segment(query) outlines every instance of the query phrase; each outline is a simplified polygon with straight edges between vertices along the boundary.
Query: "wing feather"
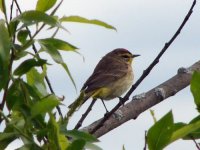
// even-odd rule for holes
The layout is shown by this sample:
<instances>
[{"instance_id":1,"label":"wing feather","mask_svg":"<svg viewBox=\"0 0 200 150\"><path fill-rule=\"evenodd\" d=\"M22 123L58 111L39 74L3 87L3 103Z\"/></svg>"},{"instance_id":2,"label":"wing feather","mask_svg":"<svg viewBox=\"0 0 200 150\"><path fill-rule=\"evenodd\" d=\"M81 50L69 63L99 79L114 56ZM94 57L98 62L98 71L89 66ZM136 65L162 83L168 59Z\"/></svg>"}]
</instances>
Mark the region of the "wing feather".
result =
<instances>
[{"instance_id":1,"label":"wing feather","mask_svg":"<svg viewBox=\"0 0 200 150\"><path fill-rule=\"evenodd\" d=\"M99 88L108 86L109 84L110 83L122 78L122 77L126 75L128 67L128 65L120 62L121 61L116 60L116 58L110 57L107 56L105 59L105 56L104 56L97 65L93 73L88 79L85 83L82 88L83 91L84 89L86 93L90 92L94 90L99 89Z\"/></svg>"}]
</instances>

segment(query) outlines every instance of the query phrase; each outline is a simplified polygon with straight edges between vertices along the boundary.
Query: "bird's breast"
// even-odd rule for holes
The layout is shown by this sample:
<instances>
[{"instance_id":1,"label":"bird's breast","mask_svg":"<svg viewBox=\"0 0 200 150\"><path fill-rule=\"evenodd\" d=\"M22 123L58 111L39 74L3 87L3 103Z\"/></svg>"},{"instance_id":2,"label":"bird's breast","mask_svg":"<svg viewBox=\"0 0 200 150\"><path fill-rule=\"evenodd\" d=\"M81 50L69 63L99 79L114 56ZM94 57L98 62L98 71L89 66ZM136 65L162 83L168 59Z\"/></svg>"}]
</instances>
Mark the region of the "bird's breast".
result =
<instances>
[{"instance_id":1,"label":"bird's breast","mask_svg":"<svg viewBox=\"0 0 200 150\"><path fill-rule=\"evenodd\" d=\"M103 98L105 100L110 100L114 98L119 97L127 91L133 83L134 76L132 70L132 69L128 71L126 75L114 82L109 85L110 90L110 94Z\"/></svg>"}]
</instances>

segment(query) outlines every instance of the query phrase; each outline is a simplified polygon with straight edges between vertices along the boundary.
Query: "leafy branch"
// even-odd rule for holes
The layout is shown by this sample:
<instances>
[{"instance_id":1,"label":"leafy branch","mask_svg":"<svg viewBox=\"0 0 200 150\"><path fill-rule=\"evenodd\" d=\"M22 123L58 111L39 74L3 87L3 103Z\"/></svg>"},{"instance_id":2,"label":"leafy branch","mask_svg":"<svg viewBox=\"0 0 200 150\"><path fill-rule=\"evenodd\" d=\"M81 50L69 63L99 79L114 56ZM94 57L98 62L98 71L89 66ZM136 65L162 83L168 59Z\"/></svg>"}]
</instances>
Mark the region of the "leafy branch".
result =
<instances>
[{"instance_id":1,"label":"leafy branch","mask_svg":"<svg viewBox=\"0 0 200 150\"><path fill-rule=\"evenodd\" d=\"M33 149L37 150L44 149L57 149L64 150L77 149L82 149L89 144L97 148L99 147L92 143L99 141L91 135L78 131L70 131L66 129L68 121L62 119L62 113L59 107L61 99L55 93L47 74L47 70L49 66L48 60L42 59L40 53L45 53L49 54L54 62L62 66L66 72L75 88L76 86L73 78L69 70L60 53L60 51L72 51L77 53L78 48L75 46L61 39L55 37L59 29L66 30L60 23L68 23L72 22L93 24L115 30L115 28L110 25L98 20L91 20L78 16L67 16L60 18L55 16L55 14L63 2L63 0L60 0L57 5L57 0L37 0L36 10L28 10L24 12L21 8L17 0L12 0L10 7L10 15L6 12L7 5L5 0L0 0L0 13L4 13L4 18L0 20L0 81L0 90L3 94L0 109L0 125L5 120L5 126L2 133L0 131L0 149L4 149L13 141L17 139L22 140L23 144L19 149ZM49 33L51 29L56 29L52 36L41 39L36 38L47 25ZM14 68L13 65L19 60L23 61L18 66ZM56 107L59 113L58 119L54 112ZM16 13L12 12L15 8L18 9ZM6 106L9 111L10 112L4 111ZM53 10L49 13L46 11ZM79 147L76 146L78 142Z\"/></svg>"},{"instance_id":2,"label":"leafy branch","mask_svg":"<svg viewBox=\"0 0 200 150\"><path fill-rule=\"evenodd\" d=\"M28 35L30 39L29 42L31 42L38 33L44 28L46 24L44 23L43 23L40 28L36 31L34 35L32 37L30 29L26 26L26 30L28 31ZM47 75L45 75L45 79L48 86L52 94L56 94L55 93L49 79ZM35 54L37 54L37 56L40 60L40 55L39 55L35 45L36 44L32 43L32 47L34 51ZM60 1L60 2L54 10L52 11L51 15L53 15L60 6L62 4L63 0ZM18 10L19 10L20 14L22 14L21 8L20 7L17 1L18 0L14 0L14 1L16 5ZM62 119L63 117L61 110L59 106L57 106L57 109L59 114ZM42 64L41 66L42 70L44 69ZM40 6L42 6L38 4L38 8ZM40 2L39 0L38 3ZM29 44L28 42L27 44Z\"/></svg>"}]
</instances>

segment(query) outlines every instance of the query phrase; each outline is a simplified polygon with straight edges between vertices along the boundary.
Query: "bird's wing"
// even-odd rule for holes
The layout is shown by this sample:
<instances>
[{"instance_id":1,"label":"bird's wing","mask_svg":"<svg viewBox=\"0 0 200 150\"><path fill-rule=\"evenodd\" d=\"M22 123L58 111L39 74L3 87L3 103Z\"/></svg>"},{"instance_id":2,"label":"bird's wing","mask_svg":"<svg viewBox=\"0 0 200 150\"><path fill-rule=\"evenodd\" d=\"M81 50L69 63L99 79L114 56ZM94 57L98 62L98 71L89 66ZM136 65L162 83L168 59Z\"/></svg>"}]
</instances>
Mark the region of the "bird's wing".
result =
<instances>
[{"instance_id":1,"label":"bird's wing","mask_svg":"<svg viewBox=\"0 0 200 150\"><path fill-rule=\"evenodd\" d=\"M84 89L86 93L90 92L96 89L107 86L110 82L113 82L117 80L122 78L122 77L126 75L128 67L126 64L121 64L121 62L115 60L115 58L109 57L111 58L105 59L103 58L97 65L93 73L88 79L85 83L82 88L83 91Z\"/></svg>"},{"instance_id":2,"label":"bird's wing","mask_svg":"<svg viewBox=\"0 0 200 150\"><path fill-rule=\"evenodd\" d=\"M119 72L114 74L103 73L93 74L87 81L84 85L84 89L86 93L90 92L96 89L100 89L99 88L108 86L110 82L111 83L114 82L126 75L126 72L119 70Z\"/></svg>"}]
</instances>

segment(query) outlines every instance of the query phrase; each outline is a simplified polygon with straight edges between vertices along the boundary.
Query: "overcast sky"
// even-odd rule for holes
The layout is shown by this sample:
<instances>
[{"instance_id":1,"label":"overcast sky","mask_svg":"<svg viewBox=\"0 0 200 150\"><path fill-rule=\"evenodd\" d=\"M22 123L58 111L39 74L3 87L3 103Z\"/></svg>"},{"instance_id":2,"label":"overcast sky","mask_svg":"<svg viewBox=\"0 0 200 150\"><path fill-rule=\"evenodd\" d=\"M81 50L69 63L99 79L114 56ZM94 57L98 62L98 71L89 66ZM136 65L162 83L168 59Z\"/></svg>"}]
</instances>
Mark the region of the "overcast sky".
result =
<instances>
[{"instance_id":1,"label":"overcast sky","mask_svg":"<svg viewBox=\"0 0 200 150\"><path fill-rule=\"evenodd\" d=\"M59 32L57 37L67 41L75 45L80 48L80 53L84 56L85 61L78 55L71 52L67 53L62 53L65 61L68 65L79 90L87 78L89 77L98 61L107 53L116 48L125 48L136 54L142 55L134 60L133 66L136 80L141 75L143 71L155 57L164 45L176 31L189 9L193 1L191 0L170 0L166 1L154 0L76 0L65 0L58 12L59 16L79 15L91 19L98 19L106 22L116 27L118 32L100 27L91 25L73 23L63 24L70 32L70 34L66 32ZM134 94L139 94L145 92L170 78L177 73L178 68L183 67L187 67L193 64L200 59L200 5L198 2L189 21L179 36L161 59L158 65L154 68L150 74L138 88ZM106 150L121 150L124 144L126 150L141 150L144 146L144 132L153 124L153 120L148 110L139 116L136 120L131 120L100 138L99 146ZM174 96L152 108L155 112L157 120L171 110L173 111L175 122L189 122L192 118L198 114L193 103L193 98L188 87ZM70 81L65 72L61 67L54 66L49 69L49 76L58 96L64 95L66 99L63 103L67 106L76 98L79 93L76 93ZM84 123L84 126L91 123L104 115L105 111L101 102L97 102L89 116ZM166 148L166 150L175 150L179 149L184 150L196 150L195 144L191 141L185 141L179 140ZM18 0L23 10L32 9L37 0ZM88 101L72 119L70 125L71 129L89 104ZM105 103L110 110L118 101L118 99L111 101ZM14 143L6 150L11 150L20 144ZM68 109L62 106L63 113ZM41 37L44 37L48 34L45 34Z\"/></svg>"}]
</instances>

